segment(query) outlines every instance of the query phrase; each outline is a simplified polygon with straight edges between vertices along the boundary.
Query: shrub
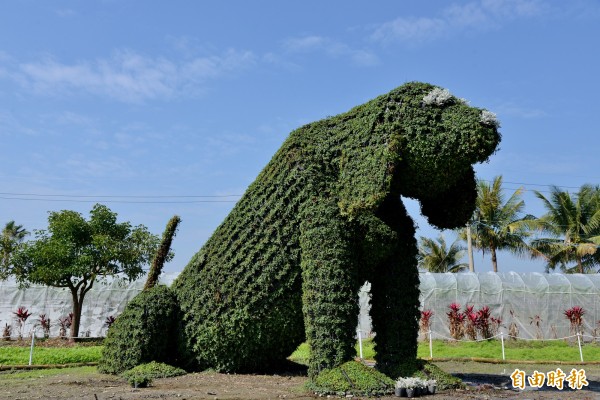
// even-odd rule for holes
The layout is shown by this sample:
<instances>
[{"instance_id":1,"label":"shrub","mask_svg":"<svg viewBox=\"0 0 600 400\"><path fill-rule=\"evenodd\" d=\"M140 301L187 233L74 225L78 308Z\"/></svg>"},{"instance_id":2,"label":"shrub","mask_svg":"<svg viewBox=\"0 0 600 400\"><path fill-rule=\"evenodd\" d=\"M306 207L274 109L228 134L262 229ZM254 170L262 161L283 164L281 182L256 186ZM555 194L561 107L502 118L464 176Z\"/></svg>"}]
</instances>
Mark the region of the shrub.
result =
<instances>
[{"instance_id":1,"label":"shrub","mask_svg":"<svg viewBox=\"0 0 600 400\"><path fill-rule=\"evenodd\" d=\"M319 394L329 394L344 395L351 394L357 396L379 396L389 394L393 391L395 385L395 381L380 372L357 361L349 361L335 368L323 370L309 385L309 389Z\"/></svg>"},{"instance_id":2,"label":"shrub","mask_svg":"<svg viewBox=\"0 0 600 400\"><path fill-rule=\"evenodd\" d=\"M172 291L165 286L156 286L140 293L128 304L122 314L118 316L108 333L104 343L104 349L99 365L99 372L117 374L141 364L156 361L172 364L177 363L177 330L179 314L176 298Z\"/></svg>"},{"instance_id":3,"label":"shrub","mask_svg":"<svg viewBox=\"0 0 600 400\"><path fill-rule=\"evenodd\" d=\"M185 375L186 371L182 369L166 364L153 361L149 363L139 365L121 374L132 386L145 387L151 383L155 379L172 377Z\"/></svg>"},{"instance_id":4,"label":"shrub","mask_svg":"<svg viewBox=\"0 0 600 400\"><path fill-rule=\"evenodd\" d=\"M437 389L440 390L455 389L462 388L464 385L460 379L455 377L444 371L436 365L427 361L420 360L420 370L414 375L425 379L435 380L437 384Z\"/></svg>"}]
</instances>

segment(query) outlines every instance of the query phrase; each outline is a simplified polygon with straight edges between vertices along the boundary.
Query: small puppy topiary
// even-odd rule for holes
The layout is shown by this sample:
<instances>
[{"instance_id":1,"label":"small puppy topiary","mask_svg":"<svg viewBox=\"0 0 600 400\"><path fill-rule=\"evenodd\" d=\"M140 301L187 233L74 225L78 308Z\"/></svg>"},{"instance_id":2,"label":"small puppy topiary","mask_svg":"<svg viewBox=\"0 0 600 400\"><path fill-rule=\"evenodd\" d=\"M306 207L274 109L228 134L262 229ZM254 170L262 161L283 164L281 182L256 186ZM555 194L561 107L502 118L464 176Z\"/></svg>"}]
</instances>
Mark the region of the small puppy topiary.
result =
<instances>
[{"instance_id":1,"label":"small puppy topiary","mask_svg":"<svg viewBox=\"0 0 600 400\"><path fill-rule=\"evenodd\" d=\"M177 330L179 314L178 303L174 293L165 286L156 286L140 293L128 304L122 314L117 317L107 334L98 368L101 373L119 374L136 366L153 361L157 361L174 365L177 361Z\"/></svg>"}]
</instances>

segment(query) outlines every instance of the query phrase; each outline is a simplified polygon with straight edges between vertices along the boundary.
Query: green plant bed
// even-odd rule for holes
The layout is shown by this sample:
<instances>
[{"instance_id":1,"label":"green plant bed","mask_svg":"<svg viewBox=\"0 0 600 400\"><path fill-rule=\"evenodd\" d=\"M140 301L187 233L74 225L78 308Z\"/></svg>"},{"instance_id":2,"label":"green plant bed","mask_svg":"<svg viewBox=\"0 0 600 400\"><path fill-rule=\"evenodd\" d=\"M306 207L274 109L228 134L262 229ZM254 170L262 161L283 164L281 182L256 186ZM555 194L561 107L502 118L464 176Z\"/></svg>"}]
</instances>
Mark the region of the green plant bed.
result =
<instances>
[{"instance_id":1,"label":"green plant bed","mask_svg":"<svg viewBox=\"0 0 600 400\"><path fill-rule=\"evenodd\" d=\"M562 340L544 341L511 341L505 340L505 359L509 360L540 361L553 361L580 362L580 356L577 342L569 343ZM439 340L433 340L433 358L477 358L502 360L502 355L501 341L495 340L476 342L450 342ZM587 343L582 345L582 349L584 360L589 361L600 360L600 346L595 343ZM419 343L418 354L420 358L430 358L429 342Z\"/></svg>"},{"instance_id":2,"label":"green plant bed","mask_svg":"<svg viewBox=\"0 0 600 400\"><path fill-rule=\"evenodd\" d=\"M395 381L374 369L356 361L349 361L336 368L323 370L317 375L315 379L308 384L309 389L319 394L323 394L346 395L350 394L358 396L377 396L391 394L394 389Z\"/></svg>"},{"instance_id":3,"label":"green plant bed","mask_svg":"<svg viewBox=\"0 0 600 400\"><path fill-rule=\"evenodd\" d=\"M185 370L162 363L154 362L139 365L121 374L133 387L146 387L155 379L172 377L184 375L187 373Z\"/></svg>"},{"instance_id":4,"label":"green plant bed","mask_svg":"<svg viewBox=\"0 0 600 400\"><path fill-rule=\"evenodd\" d=\"M102 346L74 346L70 347L51 348L47 347L34 347L32 364L37 365L69 364L76 363L98 362L101 356ZM30 347L0 347L0 365L27 365L29 361L30 351Z\"/></svg>"}]
</instances>

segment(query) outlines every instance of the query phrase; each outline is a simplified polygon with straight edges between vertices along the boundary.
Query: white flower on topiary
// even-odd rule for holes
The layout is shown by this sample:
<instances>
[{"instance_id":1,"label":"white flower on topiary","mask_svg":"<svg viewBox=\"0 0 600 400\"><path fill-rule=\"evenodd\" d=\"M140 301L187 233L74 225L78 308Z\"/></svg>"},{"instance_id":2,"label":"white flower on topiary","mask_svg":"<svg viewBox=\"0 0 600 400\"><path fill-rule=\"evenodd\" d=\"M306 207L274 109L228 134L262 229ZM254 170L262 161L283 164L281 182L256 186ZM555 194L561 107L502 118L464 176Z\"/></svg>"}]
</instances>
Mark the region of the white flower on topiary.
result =
<instances>
[{"instance_id":1,"label":"white flower on topiary","mask_svg":"<svg viewBox=\"0 0 600 400\"><path fill-rule=\"evenodd\" d=\"M452 96L448 90L436 87L435 86L428 94L423 97L423 104L428 105L442 105L446 103L452 99Z\"/></svg>"},{"instance_id":2,"label":"white flower on topiary","mask_svg":"<svg viewBox=\"0 0 600 400\"><path fill-rule=\"evenodd\" d=\"M493 126L497 128L501 127L500 126L500 122L497 118L496 114L487 110L481 110L480 122L484 124Z\"/></svg>"}]
</instances>

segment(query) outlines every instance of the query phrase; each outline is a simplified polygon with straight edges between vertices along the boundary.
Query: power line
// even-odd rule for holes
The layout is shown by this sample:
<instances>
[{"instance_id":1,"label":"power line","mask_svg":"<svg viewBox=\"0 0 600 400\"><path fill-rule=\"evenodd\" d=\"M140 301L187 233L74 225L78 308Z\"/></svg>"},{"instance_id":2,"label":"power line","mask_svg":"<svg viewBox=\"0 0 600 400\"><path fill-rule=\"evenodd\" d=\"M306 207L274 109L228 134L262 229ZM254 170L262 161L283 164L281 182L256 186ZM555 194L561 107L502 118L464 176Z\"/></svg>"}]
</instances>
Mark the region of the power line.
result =
<instances>
[{"instance_id":1,"label":"power line","mask_svg":"<svg viewBox=\"0 0 600 400\"><path fill-rule=\"evenodd\" d=\"M0 192L0 195L17 196L25 196L48 197L57 197L90 198L213 198L236 197L241 197L241 195L234 194L222 195L76 195L54 194L25 193Z\"/></svg>"},{"instance_id":2,"label":"power line","mask_svg":"<svg viewBox=\"0 0 600 400\"><path fill-rule=\"evenodd\" d=\"M103 200L102 203L116 203L139 204L182 204L205 203L236 203L238 200L193 200L171 201L146 201L124 200L112 200ZM15 197L10 197L0 196L0 199L10 200L31 201L60 202L94 203L98 200L90 200L63 198L59 199L53 198L37 198Z\"/></svg>"}]
</instances>

